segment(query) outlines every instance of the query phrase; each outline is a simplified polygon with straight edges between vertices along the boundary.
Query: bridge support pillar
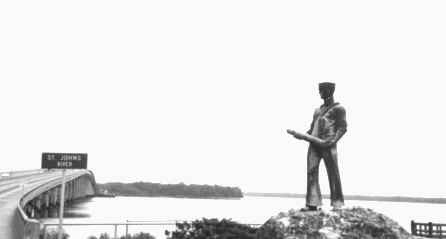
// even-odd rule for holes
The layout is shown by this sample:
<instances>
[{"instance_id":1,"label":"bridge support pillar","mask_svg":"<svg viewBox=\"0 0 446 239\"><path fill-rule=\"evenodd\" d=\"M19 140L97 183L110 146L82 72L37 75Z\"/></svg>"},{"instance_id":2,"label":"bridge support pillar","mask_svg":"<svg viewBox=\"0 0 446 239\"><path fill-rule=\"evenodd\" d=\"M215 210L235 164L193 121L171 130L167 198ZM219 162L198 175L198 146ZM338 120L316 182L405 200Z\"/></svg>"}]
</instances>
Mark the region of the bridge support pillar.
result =
<instances>
[{"instance_id":1,"label":"bridge support pillar","mask_svg":"<svg viewBox=\"0 0 446 239\"><path fill-rule=\"evenodd\" d=\"M50 203L50 192L48 191L43 194L43 199L42 197L43 202L42 203L41 216L45 218L47 218L49 217Z\"/></svg>"},{"instance_id":2,"label":"bridge support pillar","mask_svg":"<svg viewBox=\"0 0 446 239\"><path fill-rule=\"evenodd\" d=\"M66 182L65 189L65 194L66 192L65 197L65 205L67 205L67 204L70 200L70 182Z\"/></svg>"},{"instance_id":3,"label":"bridge support pillar","mask_svg":"<svg viewBox=\"0 0 446 239\"><path fill-rule=\"evenodd\" d=\"M69 188L69 201L71 202L73 199L73 181L70 181Z\"/></svg>"},{"instance_id":4,"label":"bridge support pillar","mask_svg":"<svg viewBox=\"0 0 446 239\"><path fill-rule=\"evenodd\" d=\"M55 217L59 217L59 211L61 196L61 187L60 185L54 188L56 197L55 198L55 203L54 205L55 209L54 207L55 213L54 211Z\"/></svg>"},{"instance_id":5,"label":"bridge support pillar","mask_svg":"<svg viewBox=\"0 0 446 239\"><path fill-rule=\"evenodd\" d=\"M24 210L27 216L30 218L33 216L33 205L32 207L31 203L27 203L24 209Z\"/></svg>"},{"instance_id":6,"label":"bridge support pillar","mask_svg":"<svg viewBox=\"0 0 446 239\"><path fill-rule=\"evenodd\" d=\"M64 199L66 203L68 200L69 192L68 188L69 190L68 183L67 181L65 184L65 189L64 194L65 192Z\"/></svg>"},{"instance_id":7,"label":"bridge support pillar","mask_svg":"<svg viewBox=\"0 0 446 239\"><path fill-rule=\"evenodd\" d=\"M76 179L75 184L75 197L77 198L81 197L80 190L80 180L78 179Z\"/></svg>"},{"instance_id":8,"label":"bridge support pillar","mask_svg":"<svg viewBox=\"0 0 446 239\"><path fill-rule=\"evenodd\" d=\"M70 184L70 201L73 201L74 197L74 181L71 181Z\"/></svg>"},{"instance_id":9,"label":"bridge support pillar","mask_svg":"<svg viewBox=\"0 0 446 239\"><path fill-rule=\"evenodd\" d=\"M68 188L67 186L68 191L68 195L67 202L71 202L73 199L73 181L70 181L68 184Z\"/></svg>"},{"instance_id":10,"label":"bridge support pillar","mask_svg":"<svg viewBox=\"0 0 446 239\"><path fill-rule=\"evenodd\" d=\"M33 210L32 211L32 218L36 218L37 219L41 217L40 212L41 212L42 204L41 196L38 196L31 202Z\"/></svg>"},{"instance_id":11,"label":"bridge support pillar","mask_svg":"<svg viewBox=\"0 0 446 239\"><path fill-rule=\"evenodd\" d=\"M49 192L49 210L48 208L49 213L49 217L53 218L57 217L58 201L58 188L56 187L54 188L52 188Z\"/></svg>"}]
</instances>

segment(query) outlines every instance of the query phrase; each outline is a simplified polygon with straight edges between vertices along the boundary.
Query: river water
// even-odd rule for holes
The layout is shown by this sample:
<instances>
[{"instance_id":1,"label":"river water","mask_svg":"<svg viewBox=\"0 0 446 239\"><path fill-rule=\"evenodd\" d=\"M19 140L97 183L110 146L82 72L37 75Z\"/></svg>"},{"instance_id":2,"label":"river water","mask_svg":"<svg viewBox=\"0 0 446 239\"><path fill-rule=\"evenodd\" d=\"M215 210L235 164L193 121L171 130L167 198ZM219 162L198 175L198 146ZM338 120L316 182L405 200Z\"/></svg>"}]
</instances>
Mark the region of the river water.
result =
<instances>
[{"instance_id":1,"label":"river water","mask_svg":"<svg viewBox=\"0 0 446 239\"><path fill-rule=\"evenodd\" d=\"M271 217L283 211L287 211L292 208L297 209L304 205L304 198L256 197L248 196L241 199L195 199L152 197L126 197L104 198L93 198L80 202L73 206L67 208L67 213L74 217L64 218L64 223L124 223L128 220L134 222L161 222L179 220L193 220L203 218L230 218L234 221L252 224L262 224ZM346 201L347 207L358 206L369 208L386 215L393 219L410 232L410 221L446 223L446 204L413 203L391 202L359 201ZM71 239L86 239L91 235L99 236L100 233L108 232L112 236L115 230L113 226L64 226ZM175 226L131 226L127 229L132 234L143 231L151 233L158 239L165 239L164 230L173 230ZM125 235L125 226L118 226L118 235ZM45 223L57 223L58 219L45 219ZM323 208L329 210L329 201L325 199Z\"/></svg>"}]
</instances>

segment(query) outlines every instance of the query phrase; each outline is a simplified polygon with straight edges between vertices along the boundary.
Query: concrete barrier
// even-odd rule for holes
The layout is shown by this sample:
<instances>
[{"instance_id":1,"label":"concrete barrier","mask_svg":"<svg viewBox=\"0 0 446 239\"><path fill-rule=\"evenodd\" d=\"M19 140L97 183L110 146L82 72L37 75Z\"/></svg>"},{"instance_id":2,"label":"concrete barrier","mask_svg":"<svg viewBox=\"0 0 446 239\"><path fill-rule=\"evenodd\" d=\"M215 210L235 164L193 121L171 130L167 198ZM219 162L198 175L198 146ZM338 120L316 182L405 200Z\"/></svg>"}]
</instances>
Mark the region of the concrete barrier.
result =
<instances>
[{"instance_id":1,"label":"concrete barrier","mask_svg":"<svg viewBox=\"0 0 446 239\"><path fill-rule=\"evenodd\" d=\"M21 205L21 198L18 203L17 210L20 225L16 225L23 228L23 232L22 230L23 235L22 239L38 239L39 237L40 230L41 224L38 220L28 218Z\"/></svg>"}]
</instances>

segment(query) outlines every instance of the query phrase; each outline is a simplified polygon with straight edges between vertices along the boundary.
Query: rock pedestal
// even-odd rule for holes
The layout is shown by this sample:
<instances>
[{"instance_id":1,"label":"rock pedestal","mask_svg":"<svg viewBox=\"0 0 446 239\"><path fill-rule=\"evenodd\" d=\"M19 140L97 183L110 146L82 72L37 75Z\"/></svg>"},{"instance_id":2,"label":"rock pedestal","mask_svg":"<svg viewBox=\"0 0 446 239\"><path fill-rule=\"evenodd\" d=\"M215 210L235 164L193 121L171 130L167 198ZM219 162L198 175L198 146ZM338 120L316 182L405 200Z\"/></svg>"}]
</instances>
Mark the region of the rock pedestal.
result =
<instances>
[{"instance_id":1,"label":"rock pedestal","mask_svg":"<svg viewBox=\"0 0 446 239\"><path fill-rule=\"evenodd\" d=\"M347 208L335 211L327 211L301 212L297 210L291 210L285 213L281 213L267 221L261 228L263 237L282 239L338 239L342 238L349 239L370 239L374 238L385 239L411 239L420 237L414 237L394 221L382 214L373 211L373 210L357 207L353 208Z\"/></svg>"}]
</instances>

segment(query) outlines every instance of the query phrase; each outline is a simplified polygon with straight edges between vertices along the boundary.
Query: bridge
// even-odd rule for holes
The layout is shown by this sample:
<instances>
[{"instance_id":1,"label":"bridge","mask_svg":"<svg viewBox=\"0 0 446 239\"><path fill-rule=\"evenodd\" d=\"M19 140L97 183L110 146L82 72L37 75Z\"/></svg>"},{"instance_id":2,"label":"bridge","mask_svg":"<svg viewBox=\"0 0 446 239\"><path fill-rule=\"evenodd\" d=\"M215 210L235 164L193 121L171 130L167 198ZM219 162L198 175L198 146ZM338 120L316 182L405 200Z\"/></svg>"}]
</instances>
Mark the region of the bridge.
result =
<instances>
[{"instance_id":1,"label":"bridge","mask_svg":"<svg viewBox=\"0 0 446 239\"><path fill-rule=\"evenodd\" d=\"M61 196L62 174L62 170L56 170L41 169L37 170L0 172L0 239L38 239L41 228L38 218L57 217L59 212L59 204ZM95 195L96 191L96 185L94 176L91 171L82 169L66 170L66 177L64 201L69 202L73 200L89 196Z\"/></svg>"}]
</instances>

